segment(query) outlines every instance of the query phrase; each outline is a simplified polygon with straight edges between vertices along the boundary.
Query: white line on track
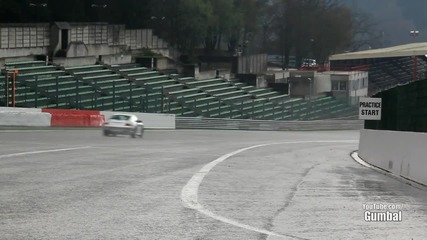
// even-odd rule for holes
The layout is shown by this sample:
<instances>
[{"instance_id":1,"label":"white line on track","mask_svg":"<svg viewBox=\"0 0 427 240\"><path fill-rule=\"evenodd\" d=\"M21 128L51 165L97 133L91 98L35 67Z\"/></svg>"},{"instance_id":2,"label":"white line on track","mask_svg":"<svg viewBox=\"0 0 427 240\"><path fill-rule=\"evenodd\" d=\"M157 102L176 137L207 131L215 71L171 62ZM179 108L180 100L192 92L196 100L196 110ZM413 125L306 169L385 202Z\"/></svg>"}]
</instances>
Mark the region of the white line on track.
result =
<instances>
[{"instance_id":1,"label":"white line on track","mask_svg":"<svg viewBox=\"0 0 427 240\"><path fill-rule=\"evenodd\" d=\"M184 207L192 209L197 211L209 217L228 224L248 230L271 236L287 239L305 239L294 236L286 234L281 234L277 233L264 229L250 226L246 224L240 223L235 220L224 217L216 214L207 209L202 205L198 201L198 194L199 188L204 178L215 166L233 156L242 152L250 150L256 148L274 145L285 144L302 144L325 143L357 143L357 140L326 140L324 141L305 141L283 142L268 143L264 144L256 145L240 149L224 155L209 163L203 167L195 174L193 176L183 188L181 194L181 199L183 203Z\"/></svg>"},{"instance_id":2,"label":"white line on track","mask_svg":"<svg viewBox=\"0 0 427 240\"><path fill-rule=\"evenodd\" d=\"M0 159L3 158L8 158L20 156L30 155L35 154L39 154L57 152L69 151L85 149L91 148L90 146L86 146L84 147L66 148L56 149L46 150L32 151L28 152L14 153L10 154L0 155Z\"/></svg>"},{"instance_id":3,"label":"white line on track","mask_svg":"<svg viewBox=\"0 0 427 240\"><path fill-rule=\"evenodd\" d=\"M19 130L0 130L0 133L20 133L37 132L50 132L59 131L57 130L49 130L45 129L47 130L41 129L37 130L31 129L23 129Z\"/></svg>"}]
</instances>

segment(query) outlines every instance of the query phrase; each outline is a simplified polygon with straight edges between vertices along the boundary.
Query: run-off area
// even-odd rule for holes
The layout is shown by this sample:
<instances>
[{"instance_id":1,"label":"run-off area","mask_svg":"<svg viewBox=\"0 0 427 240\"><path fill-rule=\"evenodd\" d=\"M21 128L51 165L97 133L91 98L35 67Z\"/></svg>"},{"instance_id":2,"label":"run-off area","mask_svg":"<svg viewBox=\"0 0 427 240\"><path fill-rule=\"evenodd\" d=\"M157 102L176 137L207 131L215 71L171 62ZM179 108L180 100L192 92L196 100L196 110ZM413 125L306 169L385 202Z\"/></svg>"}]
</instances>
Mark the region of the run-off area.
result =
<instances>
[{"instance_id":1,"label":"run-off area","mask_svg":"<svg viewBox=\"0 0 427 240\"><path fill-rule=\"evenodd\" d=\"M55 131L15 131L2 132L0 155L13 156L0 158L0 225L1 239L241 239L400 239L410 237L414 239L426 239L427 193L364 167L353 161L348 154L357 149L358 131L312 132L254 132L230 131L148 131L144 139L132 139L125 137L102 137L100 131L90 130L59 130ZM280 143L247 150L231 156L213 167L205 176L198 189L198 203L220 219L183 206L181 191L191 178L204 166L226 154L247 147L272 143ZM368 203L389 204L404 204L402 223L365 223L363 205ZM251 229L265 230L278 236L262 234ZM39 152L27 155L10 155L23 152ZM40 152L54 149L70 149L56 152ZM301 142L289 144L285 142Z\"/></svg>"}]
</instances>

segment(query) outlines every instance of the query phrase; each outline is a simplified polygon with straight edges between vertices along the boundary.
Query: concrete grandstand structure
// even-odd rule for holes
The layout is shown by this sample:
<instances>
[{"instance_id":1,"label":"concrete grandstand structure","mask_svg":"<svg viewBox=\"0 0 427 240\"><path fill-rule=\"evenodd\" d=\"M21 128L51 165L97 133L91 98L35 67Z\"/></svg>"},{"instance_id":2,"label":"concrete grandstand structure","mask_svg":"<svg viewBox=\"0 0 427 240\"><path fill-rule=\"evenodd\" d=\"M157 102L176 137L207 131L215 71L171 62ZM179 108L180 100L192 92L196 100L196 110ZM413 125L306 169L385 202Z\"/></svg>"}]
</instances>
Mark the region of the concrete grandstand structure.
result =
<instances>
[{"instance_id":1,"label":"concrete grandstand structure","mask_svg":"<svg viewBox=\"0 0 427 240\"><path fill-rule=\"evenodd\" d=\"M151 29L126 29L124 25L114 25L102 22L88 23L80 23L54 22L53 24L43 23L34 23L0 24L0 63L23 61L32 61L36 56L43 57L48 57L49 61L59 65L66 66L85 65L94 64L98 61L110 64L129 63L132 61L131 57L132 53L147 49L158 51L167 56L172 58L175 56L173 52L165 41L154 35Z\"/></svg>"}]
</instances>

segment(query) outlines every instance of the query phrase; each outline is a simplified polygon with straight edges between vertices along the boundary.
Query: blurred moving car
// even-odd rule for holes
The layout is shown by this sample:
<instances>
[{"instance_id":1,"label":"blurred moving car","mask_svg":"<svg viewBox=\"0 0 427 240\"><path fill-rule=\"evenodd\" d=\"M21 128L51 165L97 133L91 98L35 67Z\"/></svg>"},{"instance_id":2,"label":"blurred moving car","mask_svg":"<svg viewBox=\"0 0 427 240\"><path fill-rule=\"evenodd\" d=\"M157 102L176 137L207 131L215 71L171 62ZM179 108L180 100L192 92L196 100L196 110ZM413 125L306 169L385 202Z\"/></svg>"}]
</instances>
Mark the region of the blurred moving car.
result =
<instances>
[{"instance_id":1,"label":"blurred moving car","mask_svg":"<svg viewBox=\"0 0 427 240\"><path fill-rule=\"evenodd\" d=\"M134 139L137 135L141 138L143 137L144 129L144 125L142 121L138 119L135 115L129 114L114 114L108 119L104 122L103 127L103 135L105 136L126 135L130 135Z\"/></svg>"}]
</instances>

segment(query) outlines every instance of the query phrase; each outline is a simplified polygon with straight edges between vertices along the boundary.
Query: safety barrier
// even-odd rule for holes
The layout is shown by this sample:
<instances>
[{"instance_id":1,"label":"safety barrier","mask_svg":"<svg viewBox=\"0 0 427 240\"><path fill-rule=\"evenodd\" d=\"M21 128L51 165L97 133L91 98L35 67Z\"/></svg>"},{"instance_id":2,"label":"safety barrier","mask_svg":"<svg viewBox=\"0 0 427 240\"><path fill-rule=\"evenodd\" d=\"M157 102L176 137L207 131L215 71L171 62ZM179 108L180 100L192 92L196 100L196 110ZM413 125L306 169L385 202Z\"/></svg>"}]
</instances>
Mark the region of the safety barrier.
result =
<instances>
[{"instance_id":1,"label":"safety barrier","mask_svg":"<svg viewBox=\"0 0 427 240\"><path fill-rule=\"evenodd\" d=\"M427 161L425 157L427 155L427 151L424 144L427 143L427 134L425 133L406 132L371 130L362 130L360 137L359 150L358 154L362 159L370 164L390 172L396 175L418 182L427 186Z\"/></svg>"},{"instance_id":2,"label":"safety barrier","mask_svg":"<svg viewBox=\"0 0 427 240\"><path fill-rule=\"evenodd\" d=\"M176 117L176 129L213 129L236 130L251 130L274 131L287 131L292 130L296 131L301 130L359 130L363 128L363 121L359 120L330 120L308 121L280 121L258 120L248 120L226 119L202 118Z\"/></svg>"},{"instance_id":3,"label":"safety barrier","mask_svg":"<svg viewBox=\"0 0 427 240\"><path fill-rule=\"evenodd\" d=\"M74 110L52 109L42 109L42 112L46 112L51 114L51 127L101 127L104 122L104 116L100 114L100 111L84 110Z\"/></svg>"},{"instance_id":4,"label":"safety barrier","mask_svg":"<svg viewBox=\"0 0 427 240\"><path fill-rule=\"evenodd\" d=\"M0 126L14 126L37 127L49 127L51 123L51 115L47 113L43 113L40 111L27 111L15 109L14 111L10 110L4 111L4 109L0 109Z\"/></svg>"}]
</instances>

